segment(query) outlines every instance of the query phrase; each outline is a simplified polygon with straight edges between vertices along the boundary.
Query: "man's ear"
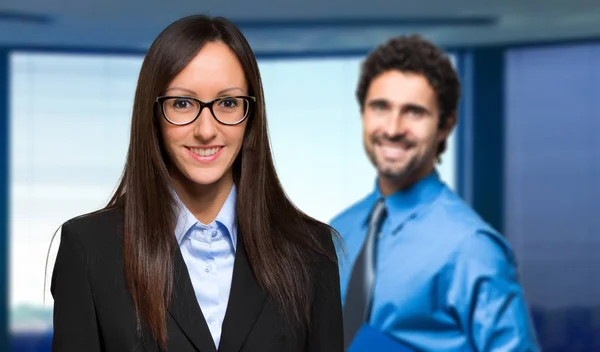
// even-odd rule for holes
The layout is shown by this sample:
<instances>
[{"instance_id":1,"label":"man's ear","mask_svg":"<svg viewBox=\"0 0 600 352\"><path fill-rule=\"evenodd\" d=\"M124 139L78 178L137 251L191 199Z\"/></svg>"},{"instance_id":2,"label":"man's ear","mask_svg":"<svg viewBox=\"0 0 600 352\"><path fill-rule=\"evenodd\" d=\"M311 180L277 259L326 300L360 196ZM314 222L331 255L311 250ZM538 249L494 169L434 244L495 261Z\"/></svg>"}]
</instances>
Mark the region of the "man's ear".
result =
<instances>
[{"instance_id":1,"label":"man's ear","mask_svg":"<svg viewBox=\"0 0 600 352\"><path fill-rule=\"evenodd\" d=\"M439 129L439 141L446 139L451 132L454 128L457 122L456 113L454 113L451 115L446 119L444 124L440 124Z\"/></svg>"}]
</instances>

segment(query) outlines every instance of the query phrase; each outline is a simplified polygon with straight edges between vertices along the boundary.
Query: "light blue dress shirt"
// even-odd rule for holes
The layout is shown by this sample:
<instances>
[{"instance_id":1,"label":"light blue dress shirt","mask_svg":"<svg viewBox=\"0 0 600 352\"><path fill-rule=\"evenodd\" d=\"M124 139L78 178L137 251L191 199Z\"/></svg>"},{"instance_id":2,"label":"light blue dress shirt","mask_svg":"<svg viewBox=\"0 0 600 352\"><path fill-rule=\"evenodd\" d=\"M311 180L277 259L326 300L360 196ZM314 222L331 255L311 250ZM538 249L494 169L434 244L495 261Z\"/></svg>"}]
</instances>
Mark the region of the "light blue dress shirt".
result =
<instances>
[{"instance_id":1,"label":"light blue dress shirt","mask_svg":"<svg viewBox=\"0 0 600 352\"><path fill-rule=\"evenodd\" d=\"M209 224L203 224L189 211L177 196L175 197L178 205L178 214L175 235L188 270L195 294L212 336L216 347L219 347L222 325L228 302L232 278L237 238L236 207L236 189L234 185L215 220Z\"/></svg>"},{"instance_id":2,"label":"light blue dress shirt","mask_svg":"<svg viewBox=\"0 0 600 352\"><path fill-rule=\"evenodd\" d=\"M511 249L505 239L489 226L464 202L441 182L436 171L411 187L384 198L388 214L384 222L378 239L376 259L376 280L370 325L394 339L418 351L539 351L538 346ZM344 302L353 263L357 256L366 235L369 214L381 194L376 185L374 192L333 219L331 224L343 237L345 246L339 254L342 297Z\"/></svg>"}]
</instances>

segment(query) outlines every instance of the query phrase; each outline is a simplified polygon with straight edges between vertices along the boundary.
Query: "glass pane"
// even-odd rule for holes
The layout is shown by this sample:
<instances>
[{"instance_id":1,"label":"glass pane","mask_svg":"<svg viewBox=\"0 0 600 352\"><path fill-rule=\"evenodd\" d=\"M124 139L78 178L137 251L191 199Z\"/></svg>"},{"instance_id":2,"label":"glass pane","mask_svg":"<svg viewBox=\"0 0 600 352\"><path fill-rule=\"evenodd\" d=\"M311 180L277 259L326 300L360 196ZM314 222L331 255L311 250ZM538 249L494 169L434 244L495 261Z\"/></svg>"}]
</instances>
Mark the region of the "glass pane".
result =
<instances>
[{"instance_id":1,"label":"glass pane","mask_svg":"<svg viewBox=\"0 0 600 352\"><path fill-rule=\"evenodd\" d=\"M141 57L98 56L19 53L13 53L10 59L11 176L10 187L10 257L10 324L12 331L50 329L52 319L51 310L53 302L49 290L49 284L60 235L53 243L50 258L44 304L44 264L52 235L63 222L77 215L97 209L106 203L119 178L126 155L133 97L141 63Z\"/></svg>"}]
</instances>

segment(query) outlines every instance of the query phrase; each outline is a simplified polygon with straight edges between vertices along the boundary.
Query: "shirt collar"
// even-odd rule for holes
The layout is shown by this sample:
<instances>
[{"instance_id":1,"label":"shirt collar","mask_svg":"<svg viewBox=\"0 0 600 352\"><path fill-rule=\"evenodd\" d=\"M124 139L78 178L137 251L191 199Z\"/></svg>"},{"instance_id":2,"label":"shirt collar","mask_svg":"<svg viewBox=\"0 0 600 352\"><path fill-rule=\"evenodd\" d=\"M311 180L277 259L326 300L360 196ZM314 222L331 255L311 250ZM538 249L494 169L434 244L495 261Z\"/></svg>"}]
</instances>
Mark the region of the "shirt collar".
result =
<instances>
[{"instance_id":1,"label":"shirt collar","mask_svg":"<svg viewBox=\"0 0 600 352\"><path fill-rule=\"evenodd\" d=\"M175 229L175 235L179 245L192 226L199 224L210 227L215 226L221 226L225 228L230 237L234 249L236 248L237 242L237 225L236 220L237 216L236 206L237 192L235 184L234 184L225 202L219 212L214 222L210 224L203 224L199 221L195 217L182 202L177 193L173 191L173 193L176 205L176 211L177 221Z\"/></svg>"},{"instance_id":2,"label":"shirt collar","mask_svg":"<svg viewBox=\"0 0 600 352\"><path fill-rule=\"evenodd\" d=\"M444 185L440 179L438 172L434 169L430 174L409 187L392 194L386 197L382 196L377 180L375 183L375 188L368 200L369 204L369 211L365 215L364 224L367 224L372 209L378 199L384 198L388 216L391 223L391 229L394 230L404 223L407 219L415 217L423 207L432 203L439 195Z\"/></svg>"}]
</instances>

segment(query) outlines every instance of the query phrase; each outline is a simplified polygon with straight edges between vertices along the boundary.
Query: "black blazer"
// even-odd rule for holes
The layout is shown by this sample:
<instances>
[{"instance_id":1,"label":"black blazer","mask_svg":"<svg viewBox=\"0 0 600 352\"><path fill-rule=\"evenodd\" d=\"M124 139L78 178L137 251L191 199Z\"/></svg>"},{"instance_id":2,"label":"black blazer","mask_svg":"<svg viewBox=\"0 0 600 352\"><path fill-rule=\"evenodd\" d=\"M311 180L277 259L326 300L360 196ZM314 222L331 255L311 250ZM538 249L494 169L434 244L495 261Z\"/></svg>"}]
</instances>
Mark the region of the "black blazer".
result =
<instances>
[{"instance_id":1,"label":"black blazer","mask_svg":"<svg viewBox=\"0 0 600 352\"><path fill-rule=\"evenodd\" d=\"M123 244L124 210L119 208L72 219L63 225L60 244L51 282L51 291L54 298L54 324L53 351L66 352L87 352L112 351L116 352L159 351L148 329L142 327L141 339L136 333L136 320L132 298L126 286L123 257ZM244 351L319 351L334 352L343 351L343 333L338 268L334 263L322 261L313 268L316 278L313 293L312 328L305 333L294 333L266 294L259 286L251 270L243 245L243 240L238 240L230 296L223 324L219 350L225 352ZM168 308L167 321L168 341L167 352L215 352L216 348L196 298L181 251L177 250L174 265L175 274L174 295ZM329 245L333 251L333 241Z\"/></svg>"}]
</instances>

